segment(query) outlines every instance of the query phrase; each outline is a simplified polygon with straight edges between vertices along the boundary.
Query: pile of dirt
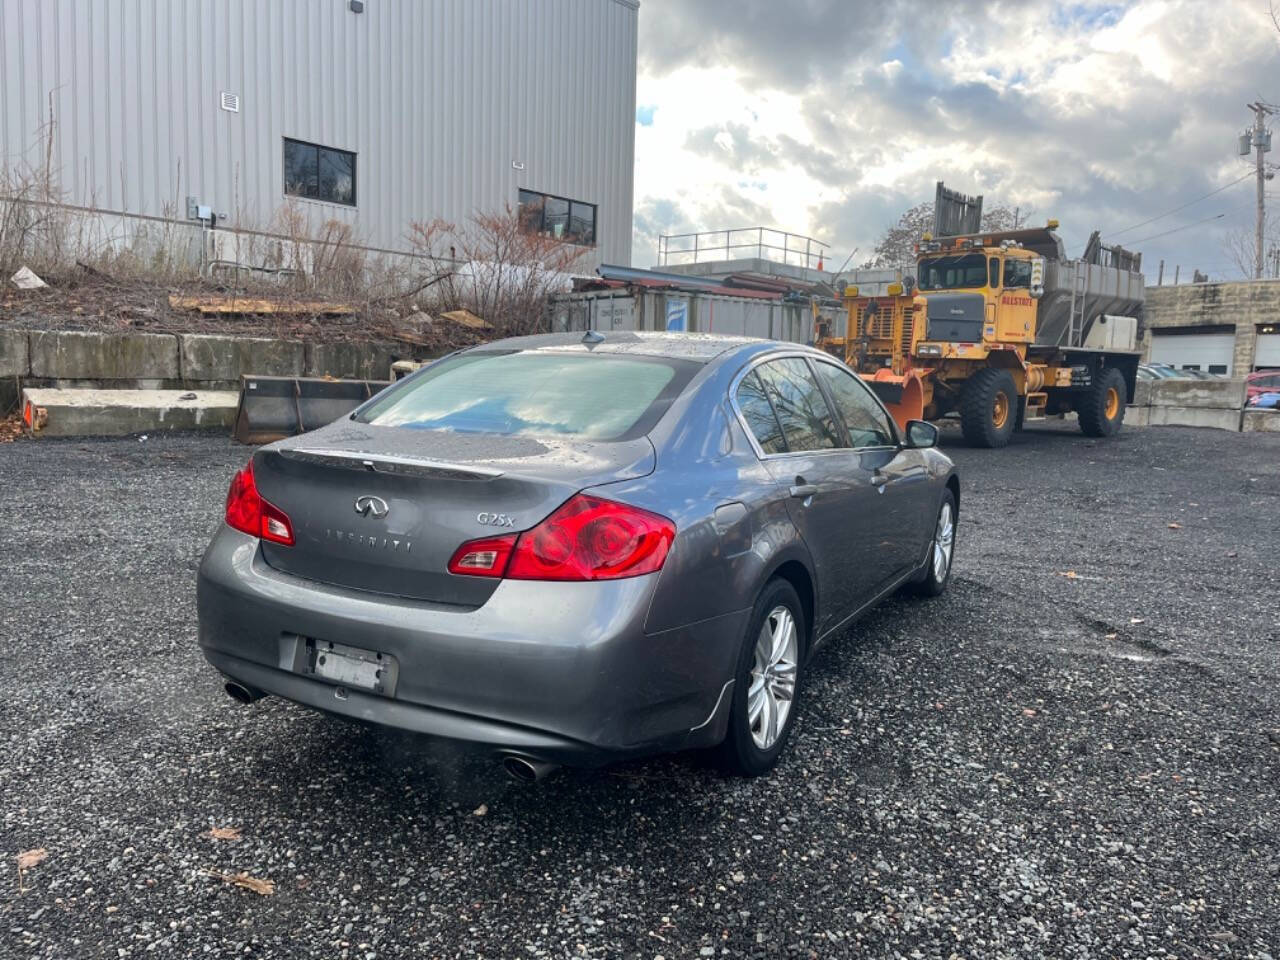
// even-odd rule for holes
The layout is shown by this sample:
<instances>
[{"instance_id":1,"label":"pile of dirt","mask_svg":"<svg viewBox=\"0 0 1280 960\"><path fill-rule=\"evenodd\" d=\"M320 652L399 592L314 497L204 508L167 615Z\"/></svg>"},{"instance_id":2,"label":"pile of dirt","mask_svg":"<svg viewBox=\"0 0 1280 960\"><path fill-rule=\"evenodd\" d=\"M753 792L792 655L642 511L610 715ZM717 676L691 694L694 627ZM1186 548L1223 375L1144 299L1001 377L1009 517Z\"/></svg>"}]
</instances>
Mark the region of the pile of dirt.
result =
<instances>
[{"instance_id":1,"label":"pile of dirt","mask_svg":"<svg viewBox=\"0 0 1280 960\"><path fill-rule=\"evenodd\" d=\"M278 287L237 290L212 282L190 281L167 283L142 278L116 279L96 271L82 270L60 277L43 277L47 286L23 291L8 283L0 291L0 327L34 330L78 330L98 332L189 333L275 337L321 342L357 340L397 340L410 343L428 353L460 348L493 338L493 333L461 323L426 317L411 303L396 299L364 300L323 297L311 291ZM234 301L229 312L205 312L186 305L192 299Z\"/></svg>"}]
</instances>

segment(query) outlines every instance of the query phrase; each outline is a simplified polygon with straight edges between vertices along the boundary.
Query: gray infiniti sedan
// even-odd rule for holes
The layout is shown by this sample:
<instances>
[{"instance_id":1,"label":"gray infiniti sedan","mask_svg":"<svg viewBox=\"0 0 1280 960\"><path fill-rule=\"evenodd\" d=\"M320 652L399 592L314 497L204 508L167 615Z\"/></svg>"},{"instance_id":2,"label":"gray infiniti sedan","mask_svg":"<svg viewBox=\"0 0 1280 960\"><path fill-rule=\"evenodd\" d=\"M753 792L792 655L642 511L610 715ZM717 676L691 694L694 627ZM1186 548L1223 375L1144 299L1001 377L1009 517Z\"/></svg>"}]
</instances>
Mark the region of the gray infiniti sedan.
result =
<instances>
[{"instance_id":1,"label":"gray infiniti sedan","mask_svg":"<svg viewBox=\"0 0 1280 960\"><path fill-rule=\"evenodd\" d=\"M879 401L847 367L812 347L704 334L589 333L512 338L454 353L390 387L337 423L257 450L230 484L223 523L203 557L198 582L199 642L232 696L246 704L271 693L323 711L481 746L518 779L535 780L559 764L591 765L638 754L714 746L732 771L757 776L774 766L795 723L811 654L881 598L900 588L937 596L949 581L960 495L955 466L935 448L937 428L915 420L901 433Z\"/></svg>"}]
</instances>

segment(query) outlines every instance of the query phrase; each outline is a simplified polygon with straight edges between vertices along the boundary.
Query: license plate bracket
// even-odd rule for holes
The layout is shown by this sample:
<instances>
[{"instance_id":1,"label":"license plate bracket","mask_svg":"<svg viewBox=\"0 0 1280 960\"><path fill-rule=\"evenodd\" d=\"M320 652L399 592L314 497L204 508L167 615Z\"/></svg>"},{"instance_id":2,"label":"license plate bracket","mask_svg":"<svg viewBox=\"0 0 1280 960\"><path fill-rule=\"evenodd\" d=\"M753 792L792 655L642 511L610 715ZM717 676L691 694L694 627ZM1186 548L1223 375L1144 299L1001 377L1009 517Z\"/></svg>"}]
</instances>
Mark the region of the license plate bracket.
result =
<instances>
[{"instance_id":1,"label":"license plate bracket","mask_svg":"<svg viewBox=\"0 0 1280 960\"><path fill-rule=\"evenodd\" d=\"M340 687L369 692L388 697L394 696L398 674L398 663L394 657L388 654L325 640L307 638L301 672Z\"/></svg>"}]
</instances>

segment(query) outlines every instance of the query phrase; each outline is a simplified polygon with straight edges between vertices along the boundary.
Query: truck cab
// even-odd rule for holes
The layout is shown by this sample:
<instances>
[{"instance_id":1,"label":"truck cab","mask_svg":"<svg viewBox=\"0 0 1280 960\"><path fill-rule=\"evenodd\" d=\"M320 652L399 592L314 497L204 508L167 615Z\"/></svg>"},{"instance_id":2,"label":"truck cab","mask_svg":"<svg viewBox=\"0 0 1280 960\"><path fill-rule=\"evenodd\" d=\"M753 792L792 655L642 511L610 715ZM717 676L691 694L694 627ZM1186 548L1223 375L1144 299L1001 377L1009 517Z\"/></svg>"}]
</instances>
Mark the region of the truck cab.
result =
<instances>
[{"instance_id":1,"label":"truck cab","mask_svg":"<svg viewBox=\"0 0 1280 960\"><path fill-rule=\"evenodd\" d=\"M917 346L917 355L931 357L981 359L996 345L1025 345L1035 341L1037 292L1033 292L1033 273L1043 274L1043 265L1030 251L1007 247L977 247L963 238L940 252L922 254L917 265L917 290L925 297L927 323L923 338Z\"/></svg>"}]
</instances>

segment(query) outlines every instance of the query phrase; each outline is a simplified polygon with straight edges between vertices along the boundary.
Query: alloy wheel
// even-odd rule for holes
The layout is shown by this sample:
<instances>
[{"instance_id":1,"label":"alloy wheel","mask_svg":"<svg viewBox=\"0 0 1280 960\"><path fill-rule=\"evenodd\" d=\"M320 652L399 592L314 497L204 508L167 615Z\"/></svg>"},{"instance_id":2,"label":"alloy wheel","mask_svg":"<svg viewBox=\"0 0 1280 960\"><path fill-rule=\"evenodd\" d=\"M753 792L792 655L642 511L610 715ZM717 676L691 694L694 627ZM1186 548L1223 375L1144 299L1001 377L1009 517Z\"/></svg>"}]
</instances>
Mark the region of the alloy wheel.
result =
<instances>
[{"instance_id":1,"label":"alloy wheel","mask_svg":"<svg viewBox=\"0 0 1280 960\"><path fill-rule=\"evenodd\" d=\"M954 539L954 521L952 507L949 502L943 504L940 510L935 533L933 559L933 571L935 580L940 583L945 579L950 565Z\"/></svg>"},{"instance_id":2,"label":"alloy wheel","mask_svg":"<svg viewBox=\"0 0 1280 960\"><path fill-rule=\"evenodd\" d=\"M756 642L747 698L748 723L752 738L757 748L767 751L774 746L785 727L794 699L798 660L798 632L795 618L786 606L778 605L765 618Z\"/></svg>"}]
</instances>

